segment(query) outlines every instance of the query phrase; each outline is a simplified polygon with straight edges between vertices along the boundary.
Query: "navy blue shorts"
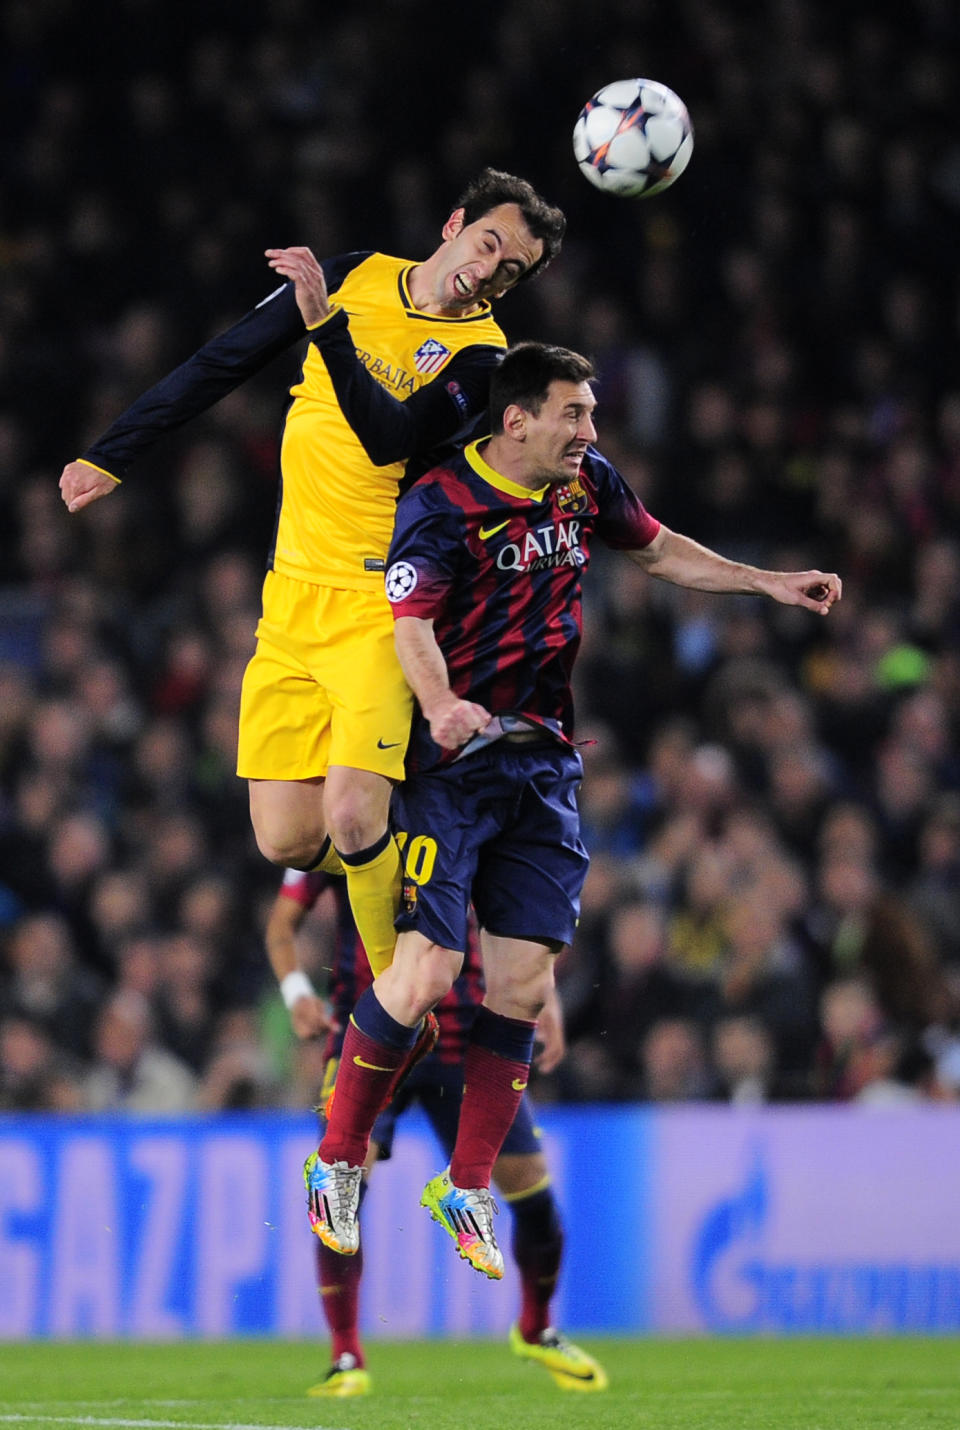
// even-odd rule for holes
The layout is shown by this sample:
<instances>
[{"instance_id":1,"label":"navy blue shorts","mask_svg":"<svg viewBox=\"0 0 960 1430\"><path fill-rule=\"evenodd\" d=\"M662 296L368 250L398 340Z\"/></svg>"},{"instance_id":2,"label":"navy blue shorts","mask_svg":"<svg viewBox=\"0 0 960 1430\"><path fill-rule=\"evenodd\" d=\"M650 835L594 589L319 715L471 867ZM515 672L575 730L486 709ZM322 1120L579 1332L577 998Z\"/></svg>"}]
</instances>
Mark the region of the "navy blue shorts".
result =
<instances>
[{"instance_id":1,"label":"navy blue shorts","mask_svg":"<svg viewBox=\"0 0 960 1430\"><path fill-rule=\"evenodd\" d=\"M404 898L396 929L414 929L442 947L466 951L469 910L471 896L480 926L494 935L545 942L570 943L576 927L589 858L579 836L580 823L576 799L583 772L579 753L559 744L514 745L500 740L455 764L413 775L393 792L393 822L404 857Z\"/></svg>"},{"instance_id":2,"label":"navy blue shorts","mask_svg":"<svg viewBox=\"0 0 960 1430\"><path fill-rule=\"evenodd\" d=\"M445 1160L449 1162L455 1141L463 1090L463 1068L461 1064L441 1062L435 1055L421 1061L406 1078L393 1101L377 1118L370 1139L379 1146L379 1160L388 1160L391 1155L397 1120L412 1106L419 1105L423 1110L442 1150ZM530 1101L525 1093L501 1150L501 1155L527 1155L542 1151L540 1134L534 1124ZM331 1088L336 1071L336 1060L330 1060L323 1084Z\"/></svg>"}]
</instances>

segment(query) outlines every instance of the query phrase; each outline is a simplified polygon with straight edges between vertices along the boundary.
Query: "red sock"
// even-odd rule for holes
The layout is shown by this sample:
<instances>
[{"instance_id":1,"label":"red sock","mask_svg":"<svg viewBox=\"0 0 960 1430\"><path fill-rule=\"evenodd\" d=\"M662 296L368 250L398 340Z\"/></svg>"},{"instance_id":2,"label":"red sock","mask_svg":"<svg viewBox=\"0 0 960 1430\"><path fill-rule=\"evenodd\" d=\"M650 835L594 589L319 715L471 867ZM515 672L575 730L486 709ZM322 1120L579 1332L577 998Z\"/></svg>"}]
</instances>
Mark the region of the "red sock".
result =
<instances>
[{"instance_id":1,"label":"red sock","mask_svg":"<svg viewBox=\"0 0 960 1430\"><path fill-rule=\"evenodd\" d=\"M331 1333L331 1361L335 1362L344 1352L353 1355L361 1368L365 1363L359 1337L358 1320L359 1288L362 1270L362 1248L354 1255L346 1257L317 1241L316 1252L318 1284L324 1316Z\"/></svg>"},{"instance_id":2,"label":"red sock","mask_svg":"<svg viewBox=\"0 0 960 1430\"><path fill-rule=\"evenodd\" d=\"M501 1056L474 1042L469 1045L464 1061L465 1084L458 1125L457 1137L450 1164L450 1177L455 1186L463 1188L489 1187L494 1163L515 1117L529 1074L529 1064Z\"/></svg>"},{"instance_id":3,"label":"red sock","mask_svg":"<svg viewBox=\"0 0 960 1430\"><path fill-rule=\"evenodd\" d=\"M361 1032L351 1017L345 1035L327 1129L319 1147L320 1158L327 1163L342 1161L353 1167L362 1166L367 1154L370 1134L388 1088L398 1068L407 1057L409 1049L391 1048Z\"/></svg>"}]
</instances>

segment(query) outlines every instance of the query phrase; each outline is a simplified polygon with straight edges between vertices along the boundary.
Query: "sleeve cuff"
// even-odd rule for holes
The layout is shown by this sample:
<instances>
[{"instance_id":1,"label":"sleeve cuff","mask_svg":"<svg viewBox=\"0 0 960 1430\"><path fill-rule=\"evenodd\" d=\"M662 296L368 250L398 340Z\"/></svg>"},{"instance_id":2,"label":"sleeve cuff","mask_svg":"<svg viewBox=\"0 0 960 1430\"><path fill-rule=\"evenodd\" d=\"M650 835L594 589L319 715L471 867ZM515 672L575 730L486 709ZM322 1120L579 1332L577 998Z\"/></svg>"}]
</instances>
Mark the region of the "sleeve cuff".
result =
<instances>
[{"instance_id":1,"label":"sleeve cuff","mask_svg":"<svg viewBox=\"0 0 960 1430\"><path fill-rule=\"evenodd\" d=\"M121 479L97 464L85 457L81 457L76 459L80 464L88 466L97 471L107 476L117 484L121 484Z\"/></svg>"},{"instance_id":2,"label":"sleeve cuff","mask_svg":"<svg viewBox=\"0 0 960 1430\"><path fill-rule=\"evenodd\" d=\"M312 339L316 339L330 332L339 331L347 326L347 313L334 302L327 317L317 324L306 329Z\"/></svg>"}]
</instances>

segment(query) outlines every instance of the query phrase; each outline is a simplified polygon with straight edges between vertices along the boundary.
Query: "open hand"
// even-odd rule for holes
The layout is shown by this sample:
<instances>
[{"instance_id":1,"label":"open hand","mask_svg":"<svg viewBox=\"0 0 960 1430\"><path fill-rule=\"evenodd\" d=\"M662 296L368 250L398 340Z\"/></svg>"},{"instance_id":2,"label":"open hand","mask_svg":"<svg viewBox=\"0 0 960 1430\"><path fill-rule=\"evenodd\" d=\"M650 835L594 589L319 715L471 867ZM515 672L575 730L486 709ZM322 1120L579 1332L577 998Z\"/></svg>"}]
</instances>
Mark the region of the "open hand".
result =
<instances>
[{"instance_id":1,"label":"open hand","mask_svg":"<svg viewBox=\"0 0 960 1430\"><path fill-rule=\"evenodd\" d=\"M328 316L330 309L328 292L322 268L310 249L305 247L270 248L264 252L272 269L293 281L296 301L307 328L315 326Z\"/></svg>"}]
</instances>

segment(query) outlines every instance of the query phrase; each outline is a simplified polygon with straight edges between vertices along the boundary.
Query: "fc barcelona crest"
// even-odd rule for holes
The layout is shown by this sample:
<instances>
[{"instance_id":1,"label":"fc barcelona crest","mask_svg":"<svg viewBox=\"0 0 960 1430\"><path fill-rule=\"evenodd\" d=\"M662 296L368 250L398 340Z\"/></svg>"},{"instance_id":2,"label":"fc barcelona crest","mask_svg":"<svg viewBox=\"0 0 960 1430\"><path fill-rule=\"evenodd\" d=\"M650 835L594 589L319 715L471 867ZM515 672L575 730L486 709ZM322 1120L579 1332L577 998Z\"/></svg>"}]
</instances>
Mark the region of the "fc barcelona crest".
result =
<instances>
[{"instance_id":1,"label":"fc barcelona crest","mask_svg":"<svg viewBox=\"0 0 960 1430\"><path fill-rule=\"evenodd\" d=\"M434 338L429 338L414 352L414 365L417 371L423 374L437 373L451 355L451 350Z\"/></svg>"},{"instance_id":2,"label":"fc barcelona crest","mask_svg":"<svg viewBox=\"0 0 960 1430\"><path fill-rule=\"evenodd\" d=\"M577 514L586 510L588 503L588 497L578 477L557 489L556 495L557 503L561 511L566 514Z\"/></svg>"},{"instance_id":3,"label":"fc barcelona crest","mask_svg":"<svg viewBox=\"0 0 960 1430\"><path fill-rule=\"evenodd\" d=\"M401 888L401 904L403 912L408 915L412 915L417 912L418 898L418 891L416 882L411 879L404 879Z\"/></svg>"}]
</instances>

